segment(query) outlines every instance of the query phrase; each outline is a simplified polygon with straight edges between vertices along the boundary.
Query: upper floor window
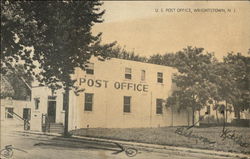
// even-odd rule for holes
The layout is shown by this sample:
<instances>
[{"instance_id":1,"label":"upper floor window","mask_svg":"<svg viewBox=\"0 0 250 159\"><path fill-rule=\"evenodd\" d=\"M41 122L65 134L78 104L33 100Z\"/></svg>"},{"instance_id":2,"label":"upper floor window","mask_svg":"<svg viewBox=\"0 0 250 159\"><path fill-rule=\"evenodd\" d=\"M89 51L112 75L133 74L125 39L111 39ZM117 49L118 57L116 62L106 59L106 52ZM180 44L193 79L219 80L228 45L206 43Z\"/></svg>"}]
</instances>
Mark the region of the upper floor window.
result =
<instances>
[{"instance_id":1,"label":"upper floor window","mask_svg":"<svg viewBox=\"0 0 250 159\"><path fill-rule=\"evenodd\" d=\"M124 102L123 111L128 113L132 110L130 109L131 107L131 96L124 96Z\"/></svg>"},{"instance_id":2,"label":"upper floor window","mask_svg":"<svg viewBox=\"0 0 250 159\"><path fill-rule=\"evenodd\" d=\"M161 99L156 99L156 114L162 114L163 112L163 106L162 106L163 104L163 100Z\"/></svg>"},{"instance_id":3,"label":"upper floor window","mask_svg":"<svg viewBox=\"0 0 250 159\"><path fill-rule=\"evenodd\" d=\"M163 73L161 72L157 72L157 82L159 83L163 83Z\"/></svg>"},{"instance_id":4,"label":"upper floor window","mask_svg":"<svg viewBox=\"0 0 250 159\"><path fill-rule=\"evenodd\" d=\"M86 66L86 74L94 74L94 63L88 63Z\"/></svg>"},{"instance_id":5,"label":"upper floor window","mask_svg":"<svg viewBox=\"0 0 250 159\"><path fill-rule=\"evenodd\" d=\"M145 81L146 77L146 73L145 70L141 70L141 81Z\"/></svg>"},{"instance_id":6,"label":"upper floor window","mask_svg":"<svg viewBox=\"0 0 250 159\"><path fill-rule=\"evenodd\" d=\"M125 79L132 79L132 69L130 68L125 68Z\"/></svg>"},{"instance_id":7,"label":"upper floor window","mask_svg":"<svg viewBox=\"0 0 250 159\"><path fill-rule=\"evenodd\" d=\"M35 110L39 109L40 101L40 99L38 98L34 98L35 106Z\"/></svg>"},{"instance_id":8,"label":"upper floor window","mask_svg":"<svg viewBox=\"0 0 250 159\"><path fill-rule=\"evenodd\" d=\"M85 93L85 97L84 110L87 111L92 111L93 105L93 95L95 94L89 93Z\"/></svg>"},{"instance_id":9,"label":"upper floor window","mask_svg":"<svg viewBox=\"0 0 250 159\"><path fill-rule=\"evenodd\" d=\"M13 118L13 114L14 110L13 112L14 108L12 108L6 107L5 110L5 118Z\"/></svg>"}]
</instances>

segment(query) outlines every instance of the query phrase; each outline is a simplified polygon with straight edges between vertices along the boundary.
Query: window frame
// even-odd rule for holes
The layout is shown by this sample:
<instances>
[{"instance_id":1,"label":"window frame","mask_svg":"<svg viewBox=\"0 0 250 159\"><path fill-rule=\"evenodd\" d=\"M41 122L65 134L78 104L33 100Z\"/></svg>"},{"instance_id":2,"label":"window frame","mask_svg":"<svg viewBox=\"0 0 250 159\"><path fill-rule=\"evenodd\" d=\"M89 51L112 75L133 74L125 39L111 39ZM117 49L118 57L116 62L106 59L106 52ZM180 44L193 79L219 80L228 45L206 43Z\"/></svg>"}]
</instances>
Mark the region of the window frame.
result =
<instances>
[{"instance_id":1,"label":"window frame","mask_svg":"<svg viewBox=\"0 0 250 159\"><path fill-rule=\"evenodd\" d=\"M131 113L131 101L132 97L130 96L123 96L123 113ZM126 99L130 99L127 101L129 101L127 104Z\"/></svg>"},{"instance_id":2,"label":"window frame","mask_svg":"<svg viewBox=\"0 0 250 159\"><path fill-rule=\"evenodd\" d=\"M126 67L125 70L125 79L131 80L132 78L132 68L130 68Z\"/></svg>"},{"instance_id":3,"label":"window frame","mask_svg":"<svg viewBox=\"0 0 250 159\"><path fill-rule=\"evenodd\" d=\"M156 114L160 115L163 114L163 99L160 98L156 98Z\"/></svg>"},{"instance_id":4,"label":"window frame","mask_svg":"<svg viewBox=\"0 0 250 159\"><path fill-rule=\"evenodd\" d=\"M90 75L94 75L94 63L87 63L85 67L86 74Z\"/></svg>"},{"instance_id":5,"label":"window frame","mask_svg":"<svg viewBox=\"0 0 250 159\"><path fill-rule=\"evenodd\" d=\"M35 110L39 110L40 106L40 98L34 98L35 106Z\"/></svg>"},{"instance_id":6,"label":"window frame","mask_svg":"<svg viewBox=\"0 0 250 159\"><path fill-rule=\"evenodd\" d=\"M157 83L163 83L163 72L157 72Z\"/></svg>"},{"instance_id":7,"label":"window frame","mask_svg":"<svg viewBox=\"0 0 250 159\"><path fill-rule=\"evenodd\" d=\"M84 96L84 111L90 112L93 111L93 102L94 94L92 93L85 93ZM91 101L87 101L87 95L91 95ZM90 104L90 106L86 105L89 104Z\"/></svg>"},{"instance_id":8,"label":"window frame","mask_svg":"<svg viewBox=\"0 0 250 159\"><path fill-rule=\"evenodd\" d=\"M14 117L13 116L14 112L14 108L12 107L5 107L5 118L8 119L13 119ZM8 111L11 110L12 110L12 112ZM8 113L7 114L7 112L8 112ZM10 115L11 114L13 115Z\"/></svg>"}]
</instances>

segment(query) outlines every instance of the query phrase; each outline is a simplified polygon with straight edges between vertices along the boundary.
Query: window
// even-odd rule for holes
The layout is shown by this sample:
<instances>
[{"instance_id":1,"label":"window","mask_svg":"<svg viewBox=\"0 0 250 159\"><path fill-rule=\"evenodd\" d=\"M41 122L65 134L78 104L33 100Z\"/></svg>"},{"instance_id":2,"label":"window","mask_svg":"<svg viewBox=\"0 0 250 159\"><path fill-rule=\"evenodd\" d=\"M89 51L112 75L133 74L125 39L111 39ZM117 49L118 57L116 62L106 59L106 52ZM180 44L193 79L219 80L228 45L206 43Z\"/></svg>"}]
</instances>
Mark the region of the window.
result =
<instances>
[{"instance_id":1,"label":"window","mask_svg":"<svg viewBox=\"0 0 250 159\"><path fill-rule=\"evenodd\" d=\"M163 83L163 73L161 72L157 72L157 82L159 83Z\"/></svg>"},{"instance_id":2,"label":"window","mask_svg":"<svg viewBox=\"0 0 250 159\"><path fill-rule=\"evenodd\" d=\"M163 113L162 109L163 110L162 106L163 104L163 100L161 99L156 99L156 114L162 114Z\"/></svg>"},{"instance_id":3,"label":"window","mask_svg":"<svg viewBox=\"0 0 250 159\"><path fill-rule=\"evenodd\" d=\"M146 75L146 74L145 70L141 70L141 81L145 81Z\"/></svg>"},{"instance_id":4,"label":"window","mask_svg":"<svg viewBox=\"0 0 250 159\"><path fill-rule=\"evenodd\" d=\"M86 73L89 74L94 74L94 63L88 63L86 66Z\"/></svg>"},{"instance_id":5,"label":"window","mask_svg":"<svg viewBox=\"0 0 250 159\"><path fill-rule=\"evenodd\" d=\"M125 79L132 79L132 72L131 68L125 68Z\"/></svg>"},{"instance_id":6,"label":"window","mask_svg":"<svg viewBox=\"0 0 250 159\"><path fill-rule=\"evenodd\" d=\"M12 119L13 117L13 109L15 108L7 108L6 106L5 111L5 118Z\"/></svg>"},{"instance_id":7,"label":"window","mask_svg":"<svg viewBox=\"0 0 250 159\"><path fill-rule=\"evenodd\" d=\"M38 98L34 98L35 104L35 110L39 109L40 99Z\"/></svg>"},{"instance_id":8,"label":"window","mask_svg":"<svg viewBox=\"0 0 250 159\"><path fill-rule=\"evenodd\" d=\"M124 112L128 113L132 110L130 110L131 104L131 97L129 96L124 96L124 105L123 110Z\"/></svg>"},{"instance_id":9,"label":"window","mask_svg":"<svg viewBox=\"0 0 250 159\"><path fill-rule=\"evenodd\" d=\"M87 111L92 111L93 103L93 94L89 93L85 93L85 99L84 110Z\"/></svg>"}]
</instances>

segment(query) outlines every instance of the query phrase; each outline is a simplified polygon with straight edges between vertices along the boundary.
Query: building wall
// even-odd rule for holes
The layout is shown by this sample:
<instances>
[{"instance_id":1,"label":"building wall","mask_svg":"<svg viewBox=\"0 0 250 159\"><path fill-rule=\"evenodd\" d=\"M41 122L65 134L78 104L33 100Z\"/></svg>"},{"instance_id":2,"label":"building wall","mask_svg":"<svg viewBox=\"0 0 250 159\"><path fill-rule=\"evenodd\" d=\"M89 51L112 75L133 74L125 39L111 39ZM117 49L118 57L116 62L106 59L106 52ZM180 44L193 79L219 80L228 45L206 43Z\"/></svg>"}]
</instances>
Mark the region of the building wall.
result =
<instances>
[{"instance_id":1,"label":"building wall","mask_svg":"<svg viewBox=\"0 0 250 159\"><path fill-rule=\"evenodd\" d=\"M75 102L70 102L72 108L70 111L71 120L70 129L83 128L89 127L118 128L145 127L154 127L188 125L188 115L187 111L177 112L171 112L171 109L163 106L163 114L156 114L156 98L165 99L172 93L174 86L172 83L172 74L177 71L172 68L158 65L118 59L112 59L104 62L94 59L90 59L94 64L94 75L90 75L79 69L77 69L75 75L73 76L77 81L76 85L85 90L85 91L76 96L72 93L70 99ZM94 93L93 111L84 111L84 93ZM123 96L131 96L131 113L123 113ZM132 69L132 80L125 79L125 68L127 67ZM157 72L163 72L163 83L157 83ZM143 91L135 90L132 85L134 84L140 84L139 89L143 84L146 89ZM146 80L141 82L141 70L145 70L146 74ZM118 88L119 84L124 85L125 89ZM130 88L128 90L128 83L132 83ZM117 84L115 89L114 83ZM175 116L172 118L172 114ZM190 117L191 113L189 113Z\"/></svg>"},{"instance_id":2,"label":"building wall","mask_svg":"<svg viewBox=\"0 0 250 159\"><path fill-rule=\"evenodd\" d=\"M56 121L54 122L59 123L64 123L64 116L65 112L63 109L63 90L58 90L53 93L55 94L52 94L52 90L47 87L45 87L37 86L33 85L32 90L32 96L31 100L32 106L34 108L32 111L31 125L31 129L34 130L41 131L42 125L42 116L48 114L48 101L49 101L48 97L51 96L56 96ZM39 105L38 109L36 109L35 103L35 99L39 99L40 102Z\"/></svg>"},{"instance_id":3,"label":"building wall","mask_svg":"<svg viewBox=\"0 0 250 159\"><path fill-rule=\"evenodd\" d=\"M173 73L178 72L170 67L125 60L117 59L112 59L102 62L94 58L90 60L94 65L94 74L91 75L80 69L76 69L72 78L76 80L76 84L80 89L84 89L84 92L80 92L77 96L73 91L70 91L69 104L69 130L81 128L95 128L99 127L104 128L122 128L145 127L154 127L175 126L190 125L192 121L192 113L186 110L178 112L176 111L172 111L171 107L167 108L163 103L163 114L156 114L156 98L166 100L176 87L172 82ZM48 114L48 96L52 96L52 93L50 89L46 87L40 87L33 83L31 103L34 108L32 112L31 129L41 131L42 123L42 115ZM56 90L53 95L56 96L56 123L64 123L65 112L63 110L63 90ZM93 111L84 111L85 93L93 93ZM131 112L126 114L123 110L123 100L124 96L131 96ZM132 68L132 79L125 79L125 68ZM157 83L157 72L163 72L163 83ZM144 70L146 74L145 82L141 80L141 71ZM39 109L35 109L35 99L40 99Z\"/></svg>"},{"instance_id":4,"label":"building wall","mask_svg":"<svg viewBox=\"0 0 250 159\"><path fill-rule=\"evenodd\" d=\"M28 108L32 109L31 103L30 101L20 100L13 100L9 98L10 99L1 99L1 122L2 124L15 125L23 124L23 121L19 118L14 115L13 118L7 118L6 113L6 108L13 108L13 111L18 115L21 117L23 117L23 110L24 108Z\"/></svg>"},{"instance_id":5,"label":"building wall","mask_svg":"<svg viewBox=\"0 0 250 159\"><path fill-rule=\"evenodd\" d=\"M220 122L218 123L223 123L224 121L224 115L218 110L216 111L213 107L213 105L209 105L211 106L207 106L202 109L201 108L200 115L203 116L204 116L204 118L201 122L201 123L210 124L216 123ZM232 108L229 104L226 112L225 110L225 118L227 118L227 121L225 122L230 123L234 118L235 120L235 114L233 110L233 106ZM221 102L218 104L224 104L225 106L225 102Z\"/></svg>"},{"instance_id":6,"label":"building wall","mask_svg":"<svg viewBox=\"0 0 250 159\"><path fill-rule=\"evenodd\" d=\"M250 119L250 110L244 110L244 111L240 113L241 117L241 119Z\"/></svg>"},{"instance_id":7,"label":"building wall","mask_svg":"<svg viewBox=\"0 0 250 159\"><path fill-rule=\"evenodd\" d=\"M224 119L224 116L218 109L217 113L215 109L214 111L212 104L210 107L211 108L205 107L200 111L200 115L203 116L205 115L205 117L203 121L200 122L208 124L211 123L217 123L217 116L218 118L219 123L223 123ZM234 111L233 106L229 105L228 106L228 110L229 111L225 112L225 118L227 113L227 121L225 122L230 123L233 121L233 120L237 118ZM249 110L245 110L245 111L240 112L240 119L250 119L250 115ZM208 110L210 113L206 115L205 114ZM222 104L226 104L223 102L219 103ZM210 108L210 112L209 110Z\"/></svg>"}]
</instances>

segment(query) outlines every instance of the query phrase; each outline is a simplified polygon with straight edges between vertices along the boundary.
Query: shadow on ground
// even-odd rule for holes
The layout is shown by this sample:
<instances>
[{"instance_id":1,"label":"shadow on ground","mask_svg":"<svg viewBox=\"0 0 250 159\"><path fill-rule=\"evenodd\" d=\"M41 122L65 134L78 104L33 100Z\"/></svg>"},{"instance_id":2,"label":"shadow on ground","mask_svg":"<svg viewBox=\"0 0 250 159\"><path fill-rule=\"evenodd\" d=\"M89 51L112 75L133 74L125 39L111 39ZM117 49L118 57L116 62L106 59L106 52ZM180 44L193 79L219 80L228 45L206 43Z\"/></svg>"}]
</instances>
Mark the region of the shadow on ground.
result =
<instances>
[{"instance_id":1,"label":"shadow on ground","mask_svg":"<svg viewBox=\"0 0 250 159\"><path fill-rule=\"evenodd\" d=\"M118 151L119 149L120 148L116 146L115 143L100 142L84 140L78 140L74 138L70 138L70 140L74 140L69 142L69 138L60 137L55 137L50 139L40 141L34 144L34 146L51 149L53 146L53 149L80 149L97 150L101 150L114 151Z\"/></svg>"}]
</instances>

